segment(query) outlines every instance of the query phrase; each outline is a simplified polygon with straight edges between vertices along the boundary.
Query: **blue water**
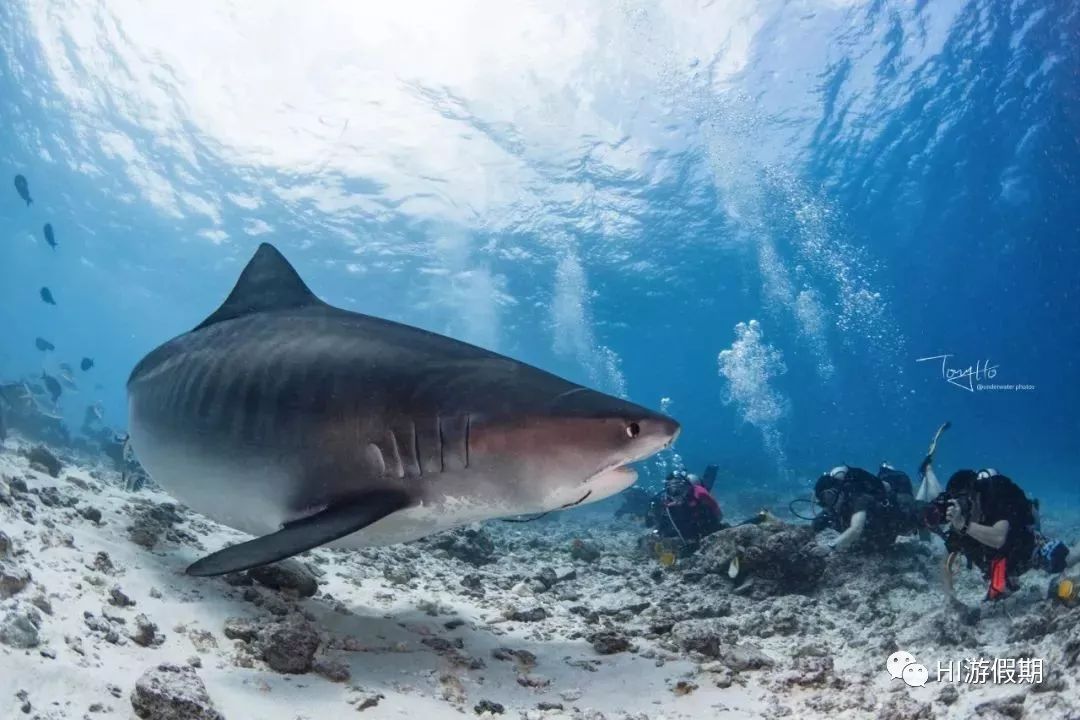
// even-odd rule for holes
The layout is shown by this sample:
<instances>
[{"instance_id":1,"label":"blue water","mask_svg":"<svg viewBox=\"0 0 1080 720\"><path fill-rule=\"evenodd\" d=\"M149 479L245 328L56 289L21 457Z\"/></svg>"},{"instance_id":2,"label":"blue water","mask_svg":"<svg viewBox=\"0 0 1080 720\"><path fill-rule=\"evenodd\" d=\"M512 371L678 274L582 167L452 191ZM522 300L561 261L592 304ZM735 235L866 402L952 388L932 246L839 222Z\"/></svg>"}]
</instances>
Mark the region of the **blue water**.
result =
<instances>
[{"instance_id":1,"label":"blue water","mask_svg":"<svg viewBox=\"0 0 1080 720\"><path fill-rule=\"evenodd\" d=\"M873 468L884 459L913 471L938 423L953 421L938 458L942 470L993 465L1032 491L1075 503L1080 493L1077 279L1080 266L1080 7L1071 1L614 3L583 8L574 3L397 3L387 9L344 2L318 15L290 3L264 3L243 17L225 9L157 10L134 2L11 0L0 7L0 379L14 379L90 355L97 365L61 403L75 428L88 402L102 401L110 425L124 427L126 375L143 353L200 322L222 300L259 241L274 241L322 298L339 305L453 335L653 407L665 406L685 427L674 455L645 464L642 482L655 482L664 465L722 466L721 498L749 488L795 493L822 470L842 462ZM949 367L994 366L994 383L1034 385L1029 391L968 391L944 380L939 362L918 359L949 353ZM28 177L34 204L27 209L11 183L16 172ZM59 247L52 251L41 236L44 222L53 223ZM58 346L48 359L33 347L38 335ZM39 301L42 285L52 288L57 307Z\"/></svg>"}]
</instances>

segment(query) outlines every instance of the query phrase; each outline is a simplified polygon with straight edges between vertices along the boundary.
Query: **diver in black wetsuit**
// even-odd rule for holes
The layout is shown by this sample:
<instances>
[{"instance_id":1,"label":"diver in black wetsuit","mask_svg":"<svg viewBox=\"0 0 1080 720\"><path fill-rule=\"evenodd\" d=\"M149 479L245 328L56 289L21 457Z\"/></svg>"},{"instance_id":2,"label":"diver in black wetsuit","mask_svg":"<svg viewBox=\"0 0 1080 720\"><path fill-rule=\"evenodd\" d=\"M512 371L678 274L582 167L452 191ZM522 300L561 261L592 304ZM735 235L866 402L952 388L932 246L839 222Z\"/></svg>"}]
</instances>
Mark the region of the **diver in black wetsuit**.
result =
<instances>
[{"instance_id":1,"label":"diver in black wetsuit","mask_svg":"<svg viewBox=\"0 0 1080 720\"><path fill-rule=\"evenodd\" d=\"M944 491L934 504L947 507L944 519L947 524L945 540L947 550L962 554L970 564L979 568L988 580L987 599L998 599L1019 588L1017 577L1031 569L1041 569L1051 573L1062 573L1070 564L1070 550L1060 541L1047 538L1040 532L1036 503L1012 480L991 468L978 472L966 469L958 471L951 476Z\"/></svg>"},{"instance_id":2,"label":"diver in black wetsuit","mask_svg":"<svg viewBox=\"0 0 1080 720\"><path fill-rule=\"evenodd\" d=\"M912 493L911 481L905 473L883 463L876 476L861 468L842 465L819 477L815 485L815 499L823 511L813 519L812 527L817 532L830 528L841 534L830 543L820 546L824 552L860 547L870 550L881 550L891 546L899 535L914 533L920 525L921 510Z\"/></svg>"}]
</instances>

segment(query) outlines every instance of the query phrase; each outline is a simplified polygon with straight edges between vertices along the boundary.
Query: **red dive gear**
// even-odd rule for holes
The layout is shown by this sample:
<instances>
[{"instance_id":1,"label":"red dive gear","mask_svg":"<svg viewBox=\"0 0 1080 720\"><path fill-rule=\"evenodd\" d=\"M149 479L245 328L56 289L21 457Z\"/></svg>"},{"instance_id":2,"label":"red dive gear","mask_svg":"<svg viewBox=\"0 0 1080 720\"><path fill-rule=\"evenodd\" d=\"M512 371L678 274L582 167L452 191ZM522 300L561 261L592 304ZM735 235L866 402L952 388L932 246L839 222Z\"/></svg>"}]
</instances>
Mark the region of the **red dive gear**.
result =
<instances>
[{"instance_id":1,"label":"red dive gear","mask_svg":"<svg viewBox=\"0 0 1080 720\"><path fill-rule=\"evenodd\" d=\"M1005 595L1007 587L1006 584L1006 559L1002 557L991 560L990 569L990 581L987 594L987 598L991 600L999 599Z\"/></svg>"}]
</instances>

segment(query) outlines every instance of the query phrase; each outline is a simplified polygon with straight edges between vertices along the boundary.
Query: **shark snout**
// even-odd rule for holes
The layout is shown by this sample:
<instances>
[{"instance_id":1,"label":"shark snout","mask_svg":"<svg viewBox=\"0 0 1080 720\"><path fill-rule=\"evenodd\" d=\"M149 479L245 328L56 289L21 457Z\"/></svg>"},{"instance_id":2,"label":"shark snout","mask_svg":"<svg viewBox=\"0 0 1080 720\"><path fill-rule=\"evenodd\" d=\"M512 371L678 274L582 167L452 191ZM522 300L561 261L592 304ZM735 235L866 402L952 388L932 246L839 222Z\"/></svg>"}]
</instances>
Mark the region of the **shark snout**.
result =
<instances>
[{"instance_id":1,"label":"shark snout","mask_svg":"<svg viewBox=\"0 0 1080 720\"><path fill-rule=\"evenodd\" d=\"M633 457L628 462L644 459L673 445L681 431L681 424L673 418L657 413L651 413L647 416L636 421L640 433L637 447L632 445Z\"/></svg>"},{"instance_id":2,"label":"shark snout","mask_svg":"<svg viewBox=\"0 0 1080 720\"><path fill-rule=\"evenodd\" d=\"M668 439L663 448L667 448L673 445L681 432L681 427L680 423L672 418L663 415L661 423L662 427L661 432L667 435Z\"/></svg>"},{"instance_id":3,"label":"shark snout","mask_svg":"<svg viewBox=\"0 0 1080 720\"><path fill-rule=\"evenodd\" d=\"M646 413L627 423L627 428L635 437L626 447L621 457L586 480L584 484L589 494L588 502L597 501L618 493L633 485L637 478L637 472L631 467L632 463L643 460L671 446L677 438L681 430L680 424L673 418L646 410Z\"/></svg>"}]
</instances>

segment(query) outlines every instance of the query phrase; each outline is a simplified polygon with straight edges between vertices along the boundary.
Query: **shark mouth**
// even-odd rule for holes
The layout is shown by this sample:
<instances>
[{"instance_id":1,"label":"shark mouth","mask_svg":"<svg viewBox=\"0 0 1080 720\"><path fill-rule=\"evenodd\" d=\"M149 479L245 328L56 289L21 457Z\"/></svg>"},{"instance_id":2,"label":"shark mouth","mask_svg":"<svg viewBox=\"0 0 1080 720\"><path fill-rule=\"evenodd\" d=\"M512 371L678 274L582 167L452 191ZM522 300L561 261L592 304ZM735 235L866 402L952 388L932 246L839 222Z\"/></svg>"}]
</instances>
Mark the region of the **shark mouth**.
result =
<instances>
[{"instance_id":1,"label":"shark mouth","mask_svg":"<svg viewBox=\"0 0 1080 720\"><path fill-rule=\"evenodd\" d=\"M545 511L534 516L517 518L503 518L503 522L516 523L524 523L536 521L555 511L569 509L586 503L602 500L623 490L633 484L637 478L637 474L635 470L621 463L615 463L595 474L585 481L587 488L579 498L573 501L563 504L557 508Z\"/></svg>"},{"instance_id":2,"label":"shark mouth","mask_svg":"<svg viewBox=\"0 0 1080 720\"><path fill-rule=\"evenodd\" d=\"M650 457L657 452L672 446L679 433L677 431L663 446L644 451L640 455L629 457L615 461L597 471L583 481L580 496L555 508L544 511L532 516L515 518L503 518L503 522L520 523L535 521L553 512L579 506L588 503L597 502L617 494L628 488L636 482L638 474L631 464Z\"/></svg>"},{"instance_id":3,"label":"shark mouth","mask_svg":"<svg viewBox=\"0 0 1080 720\"><path fill-rule=\"evenodd\" d=\"M611 465L596 473L584 482L585 492L578 500L563 505L559 509L564 509L591 502L599 501L616 494L630 486L636 481L638 476L636 470L624 463L620 462Z\"/></svg>"},{"instance_id":4,"label":"shark mouth","mask_svg":"<svg viewBox=\"0 0 1080 720\"><path fill-rule=\"evenodd\" d=\"M595 496L597 501L618 493L632 485L636 481L638 476L637 471L626 463L620 462L611 465L601 470L588 479L585 484L590 494Z\"/></svg>"}]
</instances>

